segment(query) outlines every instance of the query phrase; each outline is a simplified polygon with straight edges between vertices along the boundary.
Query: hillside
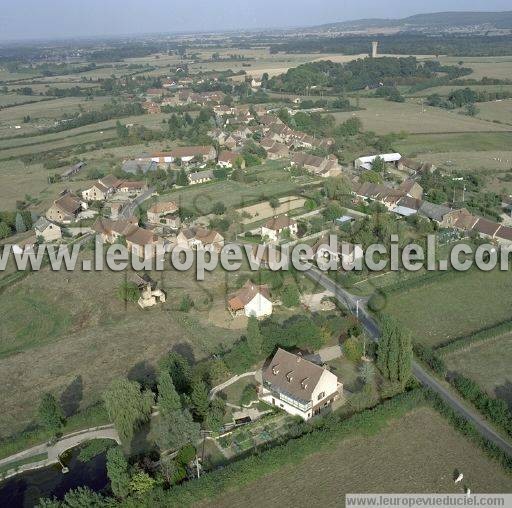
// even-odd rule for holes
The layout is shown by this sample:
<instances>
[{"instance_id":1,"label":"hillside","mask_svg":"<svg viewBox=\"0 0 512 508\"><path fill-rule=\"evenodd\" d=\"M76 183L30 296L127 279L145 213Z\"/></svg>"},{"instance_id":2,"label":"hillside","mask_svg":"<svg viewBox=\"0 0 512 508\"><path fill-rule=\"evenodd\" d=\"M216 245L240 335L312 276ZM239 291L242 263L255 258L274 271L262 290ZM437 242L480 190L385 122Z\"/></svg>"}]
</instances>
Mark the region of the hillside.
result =
<instances>
[{"instance_id":1,"label":"hillside","mask_svg":"<svg viewBox=\"0 0 512 508\"><path fill-rule=\"evenodd\" d=\"M496 12L489 12L454 11L450 12L427 13L419 14L399 19L364 19L347 21L327 24L313 27L321 31L341 31L360 30L392 27L401 30L415 30L430 27L440 29L451 27L482 27L498 29L507 29L512 28L512 11Z\"/></svg>"}]
</instances>

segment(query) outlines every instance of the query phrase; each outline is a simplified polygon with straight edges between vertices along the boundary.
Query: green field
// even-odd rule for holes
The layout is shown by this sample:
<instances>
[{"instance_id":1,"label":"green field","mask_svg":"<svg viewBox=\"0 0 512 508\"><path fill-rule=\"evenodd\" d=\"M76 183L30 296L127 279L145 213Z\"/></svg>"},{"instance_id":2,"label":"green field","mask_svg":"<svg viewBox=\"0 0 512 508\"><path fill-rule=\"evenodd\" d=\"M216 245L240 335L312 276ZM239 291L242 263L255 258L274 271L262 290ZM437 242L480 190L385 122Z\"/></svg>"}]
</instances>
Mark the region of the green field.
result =
<instances>
[{"instance_id":1,"label":"green field","mask_svg":"<svg viewBox=\"0 0 512 508\"><path fill-rule=\"evenodd\" d=\"M415 134L409 135L404 139L395 142L394 145L399 151L405 155L418 154L430 154L454 152L505 151L510 150L512 139L512 132L496 132L478 133L466 132L468 133L444 134Z\"/></svg>"},{"instance_id":2,"label":"green field","mask_svg":"<svg viewBox=\"0 0 512 508\"><path fill-rule=\"evenodd\" d=\"M277 195L292 193L298 189L300 182L291 180L288 173L283 170L284 163L277 161L269 161L264 166L250 168L250 171L259 176L257 182L243 183L232 180L219 181L201 185L194 185L172 191L159 197L159 200L165 201L171 198L187 208L195 209L198 214L204 215L210 212L212 204L218 201L222 201L226 207L241 207L259 200L264 194L267 198ZM310 182L312 178L306 177L301 182Z\"/></svg>"},{"instance_id":3,"label":"green field","mask_svg":"<svg viewBox=\"0 0 512 508\"><path fill-rule=\"evenodd\" d=\"M29 103L38 102L42 100L48 100L48 98L34 95L29 95L7 94L0 94L0 108L7 106L10 106L23 103Z\"/></svg>"},{"instance_id":4,"label":"green field","mask_svg":"<svg viewBox=\"0 0 512 508\"><path fill-rule=\"evenodd\" d=\"M512 57L508 56L490 57L446 57L444 56L439 59L442 65L458 65L459 62L462 62L462 66L472 68L473 72L466 77L470 79L481 79L485 77L503 79L510 79L512 75Z\"/></svg>"},{"instance_id":5,"label":"green field","mask_svg":"<svg viewBox=\"0 0 512 508\"><path fill-rule=\"evenodd\" d=\"M54 272L44 269L25 278L0 294L0 305L3 309L0 330L3 339L0 348L0 396L3 402L4 416L0 422L0 436L4 437L22 429L32 421L41 393L48 391L60 396L78 375L81 379L82 389L78 402L83 409L97 400L112 378L128 374L132 378L155 371L157 362L168 350L176 348L197 360L210 356L221 343L228 348L243 332L225 327L211 321L212 304L210 298L222 305L225 313L226 274L221 269L206 275L205 281L197 282L191 272L164 271L153 275L168 295L167 302L155 308L143 311L134 303L126 305L117 298L116 293L127 273L105 270L100 272L64 271ZM187 314L176 309L185 293L195 302L194 308Z\"/></svg>"},{"instance_id":6,"label":"green field","mask_svg":"<svg viewBox=\"0 0 512 508\"><path fill-rule=\"evenodd\" d=\"M246 507L258 499L258 504L276 508L285 506L304 507L317 506L343 506L345 494L363 492L428 492L463 493L463 486L453 484L454 470L459 469L464 472L464 484L470 487L473 492L509 492L512 484L511 478L500 467L485 456L479 448L454 430L441 416L430 409L421 408L393 421L376 435L346 438L266 475L236 489L220 492L215 499L206 500L198 505L225 508Z\"/></svg>"},{"instance_id":7,"label":"green field","mask_svg":"<svg viewBox=\"0 0 512 508\"><path fill-rule=\"evenodd\" d=\"M87 111L101 108L106 103L110 101L110 97L94 97L94 99L86 101L84 97L69 97L50 100L8 108L0 111L0 137L10 137L14 135L33 133L37 133L41 128L45 128L53 126L54 122L67 114L72 114L80 111L80 105ZM30 123L23 123L23 118L28 115L32 119ZM20 125L21 129L14 130L14 125Z\"/></svg>"},{"instance_id":8,"label":"green field","mask_svg":"<svg viewBox=\"0 0 512 508\"><path fill-rule=\"evenodd\" d=\"M424 105L417 100L408 99L405 103L399 103L373 98L361 98L359 104L364 110L353 112L340 112L332 113L338 124L352 117L356 116L362 120L364 129L374 131L379 134L387 134L392 132L425 133L486 132L510 130L509 127L445 110Z\"/></svg>"},{"instance_id":9,"label":"green field","mask_svg":"<svg viewBox=\"0 0 512 508\"><path fill-rule=\"evenodd\" d=\"M468 272L442 277L429 282L420 287L399 290L388 296L383 311L389 313L403 323L413 333L413 340L431 346L435 346L458 337L465 336L481 329L512 318L512 306L509 299L512 289L512 279L509 273L496 270L485 272L475 269Z\"/></svg>"},{"instance_id":10,"label":"green field","mask_svg":"<svg viewBox=\"0 0 512 508\"><path fill-rule=\"evenodd\" d=\"M477 105L478 111L477 117L487 120L494 121L498 121L505 124L512 125L512 99L507 99L507 100L479 103Z\"/></svg>"},{"instance_id":11,"label":"green field","mask_svg":"<svg viewBox=\"0 0 512 508\"><path fill-rule=\"evenodd\" d=\"M501 398L507 401L512 408L512 334L507 334L493 339L474 344L467 348L447 354L444 358L449 371L454 371L462 374L472 379L480 385L489 395Z\"/></svg>"}]
</instances>

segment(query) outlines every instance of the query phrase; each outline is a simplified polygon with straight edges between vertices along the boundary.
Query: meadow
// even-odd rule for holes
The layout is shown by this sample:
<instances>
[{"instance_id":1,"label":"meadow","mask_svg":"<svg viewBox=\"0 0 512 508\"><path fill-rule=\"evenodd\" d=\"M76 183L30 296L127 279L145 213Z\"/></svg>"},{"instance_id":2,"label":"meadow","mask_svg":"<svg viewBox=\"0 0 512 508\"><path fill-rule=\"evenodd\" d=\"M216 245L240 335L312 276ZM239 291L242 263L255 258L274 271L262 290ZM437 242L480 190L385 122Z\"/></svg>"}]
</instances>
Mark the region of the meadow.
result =
<instances>
[{"instance_id":1,"label":"meadow","mask_svg":"<svg viewBox=\"0 0 512 508\"><path fill-rule=\"evenodd\" d=\"M475 269L470 271L433 279L421 286L402 289L392 293L387 297L383 311L392 315L411 331L415 341L430 346L436 346L459 337L465 336L484 328L512 318L512 306L509 299L512 288L512 279L509 273L496 270L485 272Z\"/></svg>"},{"instance_id":2,"label":"meadow","mask_svg":"<svg viewBox=\"0 0 512 508\"><path fill-rule=\"evenodd\" d=\"M478 156L478 152L487 152L504 153L509 151L512 141L512 132L467 132L463 133L444 134L442 133L424 134L411 134L402 139L395 141L394 145L403 155L424 154L429 154L450 153L460 153L469 152L468 157Z\"/></svg>"},{"instance_id":3,"label":"meadow","mask_svg":"<svg viewBox=\"0 0 512 508\"><path fill-rule=\"evenodd\" d=\"M0 111L0 137L9 137L16 135L31 133L36 134L42 128L51 127L57 119L61 118L66 114L70 115L79 111L81 106L87 111L101 108L106 103L110 101L111 97L94 97L93 100L87 100L83 97L68 97L42 101L36 103L20 105L15 107L11 107ZM32 119L29 123L23 123L23 118L28 116ZM22 129L13 130L15 125L20 125Z\"/></svg>"},{"instance_id":4,"label":"meadow","mask_svg":"<svg viewBox=\"0 0 512 508\"><path fill-rule=\"evenodd\" d=\"M77 377L81 381L76 403L82 409L99 399L104 389L113 378L126 375L132 379L147 380L153 376L159 359L172 349L182 352L195 361L210 356L221 344L229 348L242 332L209 320L213 302L225 304L226 287L232 284L221 269L206 275L205 281L197 282L191 272L177 272L171 269L152 275L168 296L166 303L144 311L134 303L126 304L117 298L117 290L130 273L105 270L100 272L64 271L55 272L44 269L26 277L0 294L0 303L2 307L0 361L0 393L4 406L4 414L0 421L0 436L4 437L29 426L35 414L35 409L43 392L50 391L59 396L67 391ZM187 313L177 310L182 299L186 294L194 301L194 308ZM89 253L82 253L83 259L88 258Z\"/></svg>"},{"instance_id":5,"label":"meadow","mask_svg":"<svg viewBox=\"0 0 512 508\"><path fill-rule=\"evenodd\" d=\"M443 56L439 59L442 65L457 65L462 61L462 66L472 68L473 72L466 77L470 79L481 79L485 77L503 79L510 79L512 76L512 57L508 56L486 57L451 57Z\"/></svg>"},{"instance_id":6,"label":"meadow","mask_svg":"<svg viewBox=\"0 0 512 508\"><path fill-rule=\"evenodd\" d=\"M360 98L359 105L364 110L353 112L340 112L332 113L337 123L341 123L355 115L362 120L364 129L374 131L379 134L405 132L413 134L420 133L492 132L510 130L509 126L504 126L483 120L424 105L416 100L408 99L403 104L376 98Z\"/></svg>"},{"instance_id":7,"label":"meadow","mask_svg":"<svg viewBox=\"0 0 512 508\"><path fill-rule=\"evenodd\" d=\"M246 507L255 499L266 506L278 508L283 506L310 507L313 499L316 506L343 506L345 494L359 492L427 492L463 493L463 487L453 483L454 470L459 469L464 470L464 484L477 492L509 492L512 480L498 465L490 460L476 446L454 430L440 415L428 408L421 408L391 422L377 434L372 436L357 436L344 439L301 460L280 468L259 479L237 489L219 493L218 497L202 502L199 506L232 507Z\"/></svg>"},{"instance_id":8,"label":"meadow","mask_svg":"<svg viewBox=\"0 0 512 508\"><path fill-rule=\"evenodd\" d=\"M510 367L512 363L512 334L508 334L474 344L464 349L447 354L444 358L449 371L454 371L470 378L480 385L489 395L504 399L512 409L512 372Z\"/></svg>"}]
</instances>

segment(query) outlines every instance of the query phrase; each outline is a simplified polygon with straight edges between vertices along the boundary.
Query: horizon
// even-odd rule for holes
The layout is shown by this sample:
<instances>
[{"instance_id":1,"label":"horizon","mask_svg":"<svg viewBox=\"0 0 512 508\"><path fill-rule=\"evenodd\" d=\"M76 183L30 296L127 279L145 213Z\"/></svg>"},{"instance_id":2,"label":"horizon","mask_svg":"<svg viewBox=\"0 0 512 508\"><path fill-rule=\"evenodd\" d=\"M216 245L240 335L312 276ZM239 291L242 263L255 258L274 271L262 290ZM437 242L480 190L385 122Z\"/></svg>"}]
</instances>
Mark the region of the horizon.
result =
<instances>
[{"instance_id":1,"label":"horizon","mask_svg":"<svg viewBox=\"0 0 512 508\"><path fill-rule=\"evenodd\" d=\"M0 18L0 43L44 42L57 40L110 38L203 33L247 32L300 28L333 23L375 19L396 20L420 14L432 14L442 12L505 12L511 9L508 1L494 0L482 6L483 2L473 0L465 1L462 7L459 2L434 0L427 12L418 1L404 6L402 0L393 0L384 6L373 0L362 0L356 7L348 2L334 2L330 0L318 0L315 13L306 12L307 4L305 0L283 0L276 5L269 0L263 0L258 5L245 6L234 4L229 0L220 0L222 6L209 4L201 0L191 0L196 8L176 2L166 3L162 0L151 0L143 6L136 0L125 2L114 0L106 6L97 0L85 5L74 6L60 0L44 6L34 0L30 0L23 5L10 5L4 8ZM268 22L266 13L272 8L272 22ZM20 35L19 25L26 28L26 32ZM141 18L140 8L143 7L145 16ZM194 16L194 12L203 12L202 16ZM84 28L84 18L90 21Z\"/></svg>"}]
</instances>

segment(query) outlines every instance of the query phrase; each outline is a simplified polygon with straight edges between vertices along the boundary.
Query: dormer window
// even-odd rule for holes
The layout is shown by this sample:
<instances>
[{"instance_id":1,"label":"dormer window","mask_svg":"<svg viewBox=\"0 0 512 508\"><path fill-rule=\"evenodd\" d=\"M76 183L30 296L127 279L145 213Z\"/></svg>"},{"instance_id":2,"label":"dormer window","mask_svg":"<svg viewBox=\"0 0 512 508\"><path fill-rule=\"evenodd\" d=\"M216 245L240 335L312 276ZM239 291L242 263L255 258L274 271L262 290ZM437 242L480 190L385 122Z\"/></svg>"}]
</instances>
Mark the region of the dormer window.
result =
<instances>
[{"instance_id":1,"label":"dormer window","mask_svg":"<svg viewBox=\"0 0 512 508\"><path fill-rule=\"evenodd\" d=\"M279 373L279 364L277 364L272 367L272 372L275 376L276 375Z\"/></svg>"},{"instance_id":2,"label":"dormer window","mask_svg":"<svg viewBox=\"0 0 512 508\"><path fill-rule=\"evenodd\" d=\"M286 376L287 381L290 382L293 380L293 371L291 371L287 373Z\"/></svg>"},{"instance_id":3,"label":"dormer window","mask_svg":"<svg viewBox=\"0 0 512 508\"><path fill-rule=\"evenodd\" d=\"M304 378L301 382L301 388L305 390L308 386L309 378Z\"/></svg>"}]
</instances>

